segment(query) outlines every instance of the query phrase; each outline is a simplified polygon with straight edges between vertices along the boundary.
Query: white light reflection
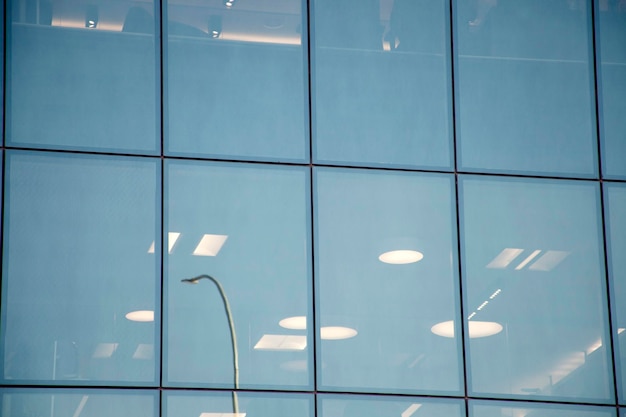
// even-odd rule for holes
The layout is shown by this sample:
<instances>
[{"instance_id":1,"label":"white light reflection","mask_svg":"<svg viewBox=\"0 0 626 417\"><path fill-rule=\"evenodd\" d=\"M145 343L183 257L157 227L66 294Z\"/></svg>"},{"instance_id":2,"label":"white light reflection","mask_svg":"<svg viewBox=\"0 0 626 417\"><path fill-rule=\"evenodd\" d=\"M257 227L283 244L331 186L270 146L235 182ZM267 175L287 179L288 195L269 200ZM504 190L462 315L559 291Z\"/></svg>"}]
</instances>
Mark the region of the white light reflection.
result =
<instances>
[{"instance_id":1,"label":"white light reflection","mask_svg":"<svg viewBox=\"0 0 626 417\"><path fill-rule=\"evenodd\" d=\"M491 336L500 333L503 329L502 325L496 322L474 321L468 321L469 333L469 338L478 338ZM450 338L455 338L454 325L454 321L446 321L436 324L431 327L431 332L439 336Z\"/></svg>"},{"instance_id":2,"label":"white light reflection","mask_svg":"<svg viewBox=\"0 0 626 417\"><path fill-rule=\"evenodd\" d=\"M487 268L494 269L502 269L506 268L509 264L523 252L523 249L515 248L506 248L495 257L491 262L486 265Z\"/></svg>"},{"instance_id":3,"label":"white light reflection","mask_svg":"<svg viewBox=\"0 0 626 417\"><path fill-rule=\"evenodd\" d=\"M217 256L228 237L227 235L204 234L194 251L192 255L199 256Z\"/></svg>"},{"instance_id":4,"label":"white light reflection","mask_svg":"<svg viewBox=\"0 0 626 417\"><path fill-rule=\"evenodd\" d=\"M420 261L424 257L422 253L414 250L393 250L381 254L378 259L382 262L390 264L405 264L414 263Z\"/></svg>"},{"instance_id":5,"label":"white light reflection","mask_svg":"<svg viewBox=\"0 0 626 417\"><path fill-rule=\"evenodd\" d=\"M298 335L278 335L264 334L254 347L254 349L259 350L295 351L300 351L305 349L307 345L307 340L306 336Z\"/></svg>"}]
</instances>

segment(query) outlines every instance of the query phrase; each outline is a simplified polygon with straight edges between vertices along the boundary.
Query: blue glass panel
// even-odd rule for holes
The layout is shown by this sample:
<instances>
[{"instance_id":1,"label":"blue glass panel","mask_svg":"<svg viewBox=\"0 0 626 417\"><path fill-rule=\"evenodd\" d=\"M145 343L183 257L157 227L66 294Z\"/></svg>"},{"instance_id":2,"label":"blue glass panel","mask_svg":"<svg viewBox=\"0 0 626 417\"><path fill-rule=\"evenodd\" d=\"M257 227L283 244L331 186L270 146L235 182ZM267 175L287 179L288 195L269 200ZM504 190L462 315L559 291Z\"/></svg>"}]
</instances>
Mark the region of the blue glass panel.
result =
<instances>
[{"instance_id":1,"label":"blue glass panel","mask_svg":"<svg viewBox=\"0 0 626 417\"><path fill-rule=\"evenodd\" d=\"M7 0L11 23L8 27L7 50L7 143L16 146L113 151L136 153L154 153L158 151L157 118L159 107L157 103L158 86L154 15L153 1L144 2L95 0L87 2L78 0Z\"/></svg>"},{"instance_id":2,"label":"blue glass panel","mask_svg":"<svg viewBox=\"0 0 626 417\"><path fill-rule=\"evenodd\" d=\"M158 374L156 360L159 356L157 331L159 314L158 273L159 257L151 247L159 236L157 198L158 161L132 158L111 158L26 152L8 152L7 157L5 223L2 304L2 383L10 384L110 385L153 385Z\"/></svg>"},{"instance_id":3,"label":"blue glass panel","mask_svg":"<svg viewBox=\"0 0 626 417\"><path fill-rule=\"evenodd\" d=\"M354 0L348 1L316 0L314 4L315 62L314 72L315 110L315 156L317 161L365 165L417 166L444 169L452 168L448 57L448 27L449 17L448 2L443 0L415 1Z\"/></svg>"},{"instance_id":4,"label":"blue glass panel","mask_svg":"<svg viewBox=\"0 0 626 417\"><path fill-rule=\"evenodd\" d=\"M314 416L312 395L255 393L243 392L239 393L215 392L165 392L163 398L164 403L163 410L164 417L283 417L307 417Z\"/></svg>"},{"instance_id":5,"label":"blue glass panel","mask_svg":"<svg viewBox=\"0 0 626 417\"><path fill-rule=\"evenodd\" d=\"M9 417L59 416L88 417L116 417L121 416L144 417L158 417L158 397L156 392L136 390L81 390L73 389L69 390L51 389L6 389L0 389L2 401L2 415Z\"/></svg>"},{"instance_id":6,"label":"blue glass panel","mask_svg":"<svg viewBox=\"0 0 626 417\"><path fill-rule=\"evenodd\" d=\"M596 2L597 7L596 12L597 20L596 33L597 59L600 81L599 101L600 105L603 176L608 177L626 179L626 120L624 116L626 108L626 6L623 1L603 0Z\"/></svg>"},{"instance_id":7,"label":"blue glass panel","mask_svg":"<svg viewBox=\"0 0 626 417\"><path fill-rule=\"evenodd\" d=\"M302 0L262 0L248 1L230 1L198 2L192 4L168 1L167 41L168 125L166 143L166 153L178 155L197 155L254 160L309 161L307 93L308 83L305 50L301 45L306 45L306 2Z\"/></svg>"},{"instance_id":8,"label":"blue glass panel","mask_svg":"<svg viewBox=\"0 0 626 417\"><path fill-rule=\"evenodd\" d=\"M305 168L184 162L169 162L167 174L166 221L169 238L166 326L165 381L170 386L253 387L294 389L312 386L311 360L313 343L306 329L310 327L310 197L308 172ZM202 279L196 287L187 285L180 280L209 273L216 280Z\"/></svg>"},{"instance_id":9,"label":"blue glass panel","mask_svg":"<svg viewBox=\"0 0 626 417\"><path fill-rule=\"evenodd\" d=\"M496 401L489 402L485 401L469 401L469 417L521 417L525 416L532 417L616 417L615 407L604 407L580 405L547 404L533 403L527 403Z\"/></svg>"},{"instance_id":10,"label":"blue glass panel","mask_svg":"<svg viewBox=\"0 0 626 417\"><path fill-rule=\"evenodd\" d=\"M318 291L317 325L321 327L317 347L318 386L329 390L404 393L460 393L462 389L460 340L453 335L458 333L458 312L455 210L452 176L368 170L319 169L316 174L316 243L315 254Z\"/></svg>"},{"instance_id":11,"label":"blue glass panel","mask_svg":"<svg viewBox=\"0 0 626 417\"><path fill-rule=\"evenodd\" d=\"M327 394L318 396L318 416L323 417L377 417L385 415L390 416L413 417L465 417L463 400L438 400L414 397L402 397L380 396L375 397L351 395L335 395Z\"/></svg>"},{"instance_id":12,"label":"blue glass panel","mask_svg":"<svg viewBox=\"0 0 626 417\"><path fill-rule=\"evenodd\" d=\"M467 176L461 179L462 262L464 275L464 311L466 315L466 355L469 367L468 382L471 392L478 395L562 399L593 402L610 402L614 395L609 338L598 185L587 182L478 177Z\"/></svg>"},{"instance_id":13,"label":"blue glass panel","mask_svg":"<svg viewBox=\"0 0 626 417\"><path fill-rule=\"evenodd\" d=\"M608 268L613 298L613 331L618 379L618 395L621 403L626 403L626 279L626 259L623 255L626 251L626 184L607 184L605 188L605 218L606 224Z\"/></svg>"},{"instance_id":14,"label":"blue glass panel","mask_svg":"<svg viewBox=\"0 0 626 417\"><path fill-rule=\"evenodd\" d=\"M533 0L506 1L490 0L456 1L456 44L457 144L459 168L464 170L524 173L541 173L568 176L597 177L597 149L592 65L589 57L591 48L590 1L555 1Z\"/></svg>"}]
</instances>

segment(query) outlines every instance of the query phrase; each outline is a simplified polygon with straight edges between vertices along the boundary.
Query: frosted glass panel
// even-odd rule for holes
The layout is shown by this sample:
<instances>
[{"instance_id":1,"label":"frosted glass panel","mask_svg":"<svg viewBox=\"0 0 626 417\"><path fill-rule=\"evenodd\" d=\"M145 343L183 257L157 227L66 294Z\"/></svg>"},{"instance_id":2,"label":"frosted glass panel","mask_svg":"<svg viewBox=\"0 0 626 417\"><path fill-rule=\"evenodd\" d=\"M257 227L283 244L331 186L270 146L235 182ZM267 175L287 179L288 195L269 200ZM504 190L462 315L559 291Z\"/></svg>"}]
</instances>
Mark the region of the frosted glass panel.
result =
<instances>
[{"instance_id":1,"label":"frosted glass panel","mask_svg":"<svg viewBox=\"0 0 626 417\"><path fill-rule=\"evenodd\" d=\"M581 405L536 404L513 402L495 401L497 402L475 401L470 400L469 417L515 417L519 416L538 417L616 417L615 408L603 407L597 407Z\"/></svg>"},{"instance_id":2,"label":"frosted glass panel","mask_svg":"<svg viewBox=\"0 0 626 417\"><path fill-rule=\"evenodd\" d=\"M626 119L624 115L626 108L626 9L623 2L606 0L596 2L596 11L597 21L596 25L597 47L597 60L600 79L598 95L601 112L601 137L603 164L603 175L606 177L626 179Z\"/></svg>"},{"instance_id":3,"label":"frosted glass panel","mask_svg":"<svg viewBox=\"0 0 626 417\"><path fill-rule=\"evenodd\" d=\"M152 1L138 3L126 0L112 2L104 0L85 1L77 0L8 0L9 18L7 45L7 143L14 146L112 151L135 153L154 153L158 151L159 97L158 59L156 53L154 6Z\"/></svg>"},{"instance_id":4,"label":"frosted glass panel","mask_svg":"<svg viewBox=\"0 0 626 417\"><path fill-rule=\"evenodd\" d=\"M316 187L316 241L317 324L320 328L317 357L318 385L329 390L367 392L412 393L462 393L461 368L458 311L456 247L456 223L454 219L453 176L366 170L319 169L314 180Z\"/></svg>"},{"instance_id":5,"label":"frosted glass panel","mask_svg":"<svg viewBox=\"0 0 626 417\"><path fill-rule=\"evenodd\" d=\"M153 385L158 375L159 337L155 329L159 328L158 246L159 238L157 195L158 161L111 157L105 158L56 154L11 152L7 154L6 193L2 306L3 371L1 376L3 384L118 385ZM150 249L156 240L158 250Z\"/></svg>"},{"instance_id":6,"label":"frosted glass panel","mask_svg":"<svg viewBox=\"0 0 626 417\"><path fill-rule=\"evenodd\" d=\"M459 167L464 170L515 173L536 173L583 177L597 177L597 143L596 139L593 68L589 54L591 50L591 1L560 1L526 0L513 1L477 0L473 1L456 1L456 94L457 147Z\"/></svg>"},{"instance_id":7,"label":"frosted glass panel","mask_svg":"<svg viewBox=\"0 0 626 417\"><path fill-rule=\"evenodd\" d=\"M609 403L614 397L609 336L598 186L594 183L569 181L506 179L467 176L461 179L462 264L464 268L464 310L466 314L466 355L468 359L470 392L476 395L522 398L542 398Z\"/></svg>"},{"instance_id":8,"label":"frosted glass panel","mask_svg":"<svg viewBox=\"0 0 626 417\"><path fill-rule=\"evenodd\" d=\"M414 397L403 397L381 396L377 397L350 395L333 395L327 394L318 396L318 416L323 417L378 417L382 416L407 417L465 417L464 406L462 400L437 400Z\"/></svg>"},{"instance_id":9,"label":"frosted glass panel","mask_svg":"<svg viewBox=\"0 0 626 417\"><path fill-rule=\"evenodd\" d=\"M410 0L355 0L347 1L317 0L313 2L315 59L313 67L315 131L314 144L316 161L364 165L411 166L450 169L452 164L451 147L449 46L449 17L448 2L441 0L414 1Z\"/></svg>"},{"instance_id":10,"label":"frosted glass panel","mask_svg":"<svg viewBox=\"0 0 626 417\"><path fill-rule=\"evenodd\" d=\"M167 321L165 382L170 386L293 388L312 388L311 360L313 343L307 330L311 328L309 182L307 171L302 168L249 165L169 162L167 174L167 206L166 221L169 237L167 261ZM201 279L195 286L180 280L207 274L215 279Z\"/></svg>"},{"instance_id":11,"label":"frosted glass panel","mask_svg":"<svg viewBox=\"0 0 626 417\"><path fill-rule=\"evenodd\" d=\"M306 53L302 45L306 45L306 4L300 0L211 1L190 3L178 0L168 0L167 41L167 111L168 117L165 147L167 154L259 160L299 161L308 160L308 80L306 68Z\"/></svg>"}]
</instances>

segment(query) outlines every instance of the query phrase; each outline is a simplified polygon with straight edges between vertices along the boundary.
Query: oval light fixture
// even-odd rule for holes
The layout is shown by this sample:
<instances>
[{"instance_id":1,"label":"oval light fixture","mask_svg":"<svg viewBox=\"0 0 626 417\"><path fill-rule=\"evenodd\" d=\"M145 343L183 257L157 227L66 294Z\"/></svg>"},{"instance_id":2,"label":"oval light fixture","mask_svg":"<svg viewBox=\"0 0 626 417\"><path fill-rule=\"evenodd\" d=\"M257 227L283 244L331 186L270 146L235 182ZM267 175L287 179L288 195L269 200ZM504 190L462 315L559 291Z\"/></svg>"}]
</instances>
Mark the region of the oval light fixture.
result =
<instances>
[{"instance_id":1,"label":"oval light fixture","mask_svg":"<svg viewBox=\"0 0 626 417\"><path fill-rule=\"evenodd\" d=\"M329 326L325 327L321 327L320 332L320 336L322 340L338 340L351 338L357 335L358 332L354 329L346 327L336 326Z\"/></svg>"},{"instance_id":2,"label":"oval light fixture","mask_svg":"<svg viewBox=\"0 0 626 417\"><path fill-rule=\"evenodd\" d=\"M298 330L306 330L306 316L293 316L295 317L290 317L280 320L279 323L280 326L287 329Z\"/></svg>"},{"instance_id":3,"label":"oval light fixture","mask_svg":"<svg viewBox=\"0 0 626 417\"><path fill-rule=\"evenodd\" d=\"M150 322L154 321L154 311L148 310L140 310L136 311L133 311L126 314L125 317L129 320L139 322Z\"/></svg>"},{"instance_id":4,"label":"oval light fixture","mask_svg":"<svg viewBox=\"0 0 626 417\"><path fill-rule=\"evenodd\" d=\"M469 338L478 338L491 336L499 333L503 329L502 325L496 322L478 321L469 321ZM431 327L431 332L439 336L450 338L454 337L454 321L446 321L436 324Z\"/></svg>"},{"instance_id":5,"label":"oval light fixture","mask_svg":"<svg viewBox=\"0 0 626 417\"><path fill-rule=\"evenodd\" d=\"M382 262L390 264L405 264L414 263L420 261L424 257L422 253L414 250L394 250L392 251L384 252L377 258Z\"/></svg>"}]
</instances>

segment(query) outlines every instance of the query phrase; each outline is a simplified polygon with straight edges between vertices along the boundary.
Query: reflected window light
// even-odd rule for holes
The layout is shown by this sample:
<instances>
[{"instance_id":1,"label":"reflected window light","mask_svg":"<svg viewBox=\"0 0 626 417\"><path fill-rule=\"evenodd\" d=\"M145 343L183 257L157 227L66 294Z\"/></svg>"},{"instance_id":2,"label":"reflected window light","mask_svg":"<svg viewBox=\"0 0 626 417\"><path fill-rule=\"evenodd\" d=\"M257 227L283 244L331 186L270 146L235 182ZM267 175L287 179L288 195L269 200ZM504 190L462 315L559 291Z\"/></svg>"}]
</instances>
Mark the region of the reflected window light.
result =
<instances>
[{"instance_id":1,"label":"reflected window light","mask_svg":"<svg viewBox=\"0 0 626 417\"><path fill-rule=\"evenodd\" d=\"M417 403L413 403L405 410L401 413L401 417L409 417L413 415L422 405L423 404Z\"/></svg>"},{"instance_id":2,"label":"reflected window light","mask_svg":"<svg viewBox=\"0 0 626 417\"><path fill-rule=\"evenodd\" d=\"M150 310L136 310L138 311L133 311L128 313L125 315L126 319L127 319L131 321L142 322L150 322L154 321L154 311Z\"/></svg>"},{"instance_id":3,"label":"reflected window light","mask_svg":"<svg viewBox=\"0 0 626 417\"><path fill-rule=\"evenodd\" d=\"M618 334L620 334L626 330L626 328L618 328Z\"/></svg>"},{"instance_id":4,"label":"reflected window light","mask_svg":"<svg viewBox=\"0 0 626 417\"><path fill-rule=\"evenodd\" d=\"M549 250L544 254L528 268L531 270L540 271L549 271L553 269L565 259L570 253L566 251Z\"/></svg>"},{"instance_id":5,"label":"reflected window light","mask_svg":"<svg viewBox=\"0 0 626 417\"><path fill-rule=\"evenodd\" d=\"M325 327L321 327L320 332L320 336L322 340L340 340L355 337L358 333L355 329L339 326L329 326Z\"/></svg>"},{"instance_id":6,"label":"reflected window light","mask_svg":"<svg viewBox=\"0 0 626 417\"><path fill-rule=\"evenodd\" d=\"M470 338L477 338L486 337L498 334L502 331L503 327L502 325L496 322L474 321L468 321L469 335ZM431 327L431 332L439 336L450 338L455 338L454 324L454 320L438 323Z\"/></svg>"},{"instance_id":7,"label":"reflected window light","mask_svg":"<svg viewBox=\"0 0 626 417\"><path fill-rule=\"evenodd\" d=\"M506 268L509 264L523 252L523 249L515 248L506 248L499 253L491 262L486 265L487 268L494 269L502 269Z\"/></svg>"},{"instance_id":8,"label":"reflected window light","mask_svg":"<svg viewBox=\"0 0 626 417\"><path fill-rule=\"evenodd\" d=\"M227 235L204 234L197 246L193 252L193 255L198 256L217 256L228 237Z\"/></svg>"},{"instance_id":9,"label":"reflected window light","mask_svg":"<svg viewBox=\"0 0 626 417\"><path fill-rule=\"evenodd\" d=\"M523 268L531 261L540 253L541 253L541 250L535 250L516 267L515 270L520 270Z\"/></svg>"},{"instance_id":10,"label":"reflected window light","mask_svg":"<svg viewBox=\"0 0 626 417\"><path fill-rule=\"evenodd\" d=\"M113 355L117 348L119 344L117 343L99 343L96 347L92 355L92 358L100 359L101 358L109 358Z\"/></svg>"},{"instance_id":11,"label":"reflected window light","mask_svg":"<svg viewBox=\"0 0 626 417\"><path fill-rule=\"evenodd\" d=\"M306 316L293 316L295 317L290 317L283 319L279 321L279 325L284 328L294 330L306 330L307 326L306 320Z\"/></svg>"},{"instance_id":12,"label":"reflected window light","mask_svg":"<svg viewBox=\"0 0 626 417\"><path fill-rule=\"evenodd\" d=\"M73 415L73 417L79 417L83 410L89 398L89 396L85 395L83 395Z\"/></svg>"},{"instance_id":13,"label":"reflected window light","mask_svg":"<svg viewBox=\"0 0 626 417\"><path fill-rule=\"evenodd\" d=\"M171 254L173 250L175 245L181 234L182 233L176 232L169 232L168 235L168 253L170 253ZM154 253L155 249L155 242L153 241L150 246L148 250L148 253Z\"/></svg>"},{"instance_id":14,"label":"reflected window light","mask_svg":"<svg viewBox=\"0 0 626 417\"><path fill-rule=\"evenodd\" d=\"M603 346L602 339L599 339L591 345L586 351L586 352L588 355L592 353L597 350Z\"/></svg>"},{"instance_id":15,"label":"reflected window light","mask_svg":"<svg viewBox=\"0 0 626 417\"><path fill-rule=\"evenodd\" d=\"M305 360L291 360L293 361L288 361L280 363L280 368L283 370L297 372L303 372L307 371L308 367L307 361Z\"/></svg>"},{"instance_id":16,"label":"reflected window light","mask_svg":"<svg viewBox=\"0 0 626 417\"><path fill-rule=\"evenodd\" d=\"M154 348L153 344L139 344L136 349L132 356L133 359L146 360L152 359L154 354Z\"/></svg>"},{"instance_id":17,"label":"reflected window light","mask_svg":"<svg viewBox=\"0 0 626 417\"><path fill-rule=\"evenodd\" d=\"M306 336L298 335L280 335L264 334L254 347L254 349L259 350L295 351L300 351L305 349L307 345L307 341Z\"/></svg>"}]
</instances>

